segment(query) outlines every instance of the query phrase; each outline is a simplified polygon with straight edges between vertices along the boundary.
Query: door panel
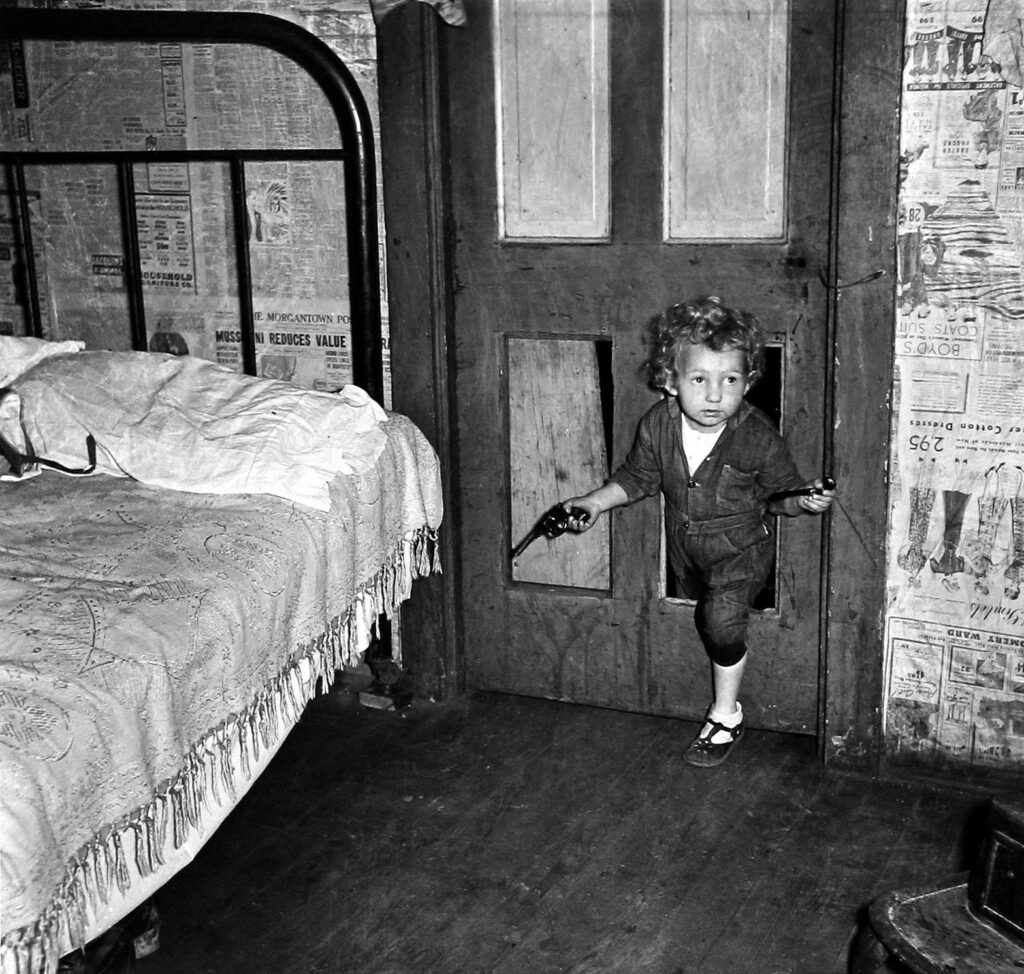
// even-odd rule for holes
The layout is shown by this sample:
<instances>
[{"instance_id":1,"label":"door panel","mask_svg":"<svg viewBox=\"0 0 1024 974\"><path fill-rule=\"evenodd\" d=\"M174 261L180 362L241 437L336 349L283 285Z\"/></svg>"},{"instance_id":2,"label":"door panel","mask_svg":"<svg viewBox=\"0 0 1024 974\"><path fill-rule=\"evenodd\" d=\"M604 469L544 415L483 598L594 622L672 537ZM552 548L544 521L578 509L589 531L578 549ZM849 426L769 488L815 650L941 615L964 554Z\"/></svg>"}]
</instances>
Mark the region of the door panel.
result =
<instances>
[{"instance_id":1,"label":"door panel","mask_svg":"<svg viewBox=\"0 0 1024 974\"><path fill-rule=\"evenodd\" d=\"M630 446L638 418L656 399L639 378L644 324L671 303L710 294L757 314L779 347L783 424L805 476L821 474L824 431L826 294L817 277L827 260L833 33L833 12L817 0L793 0L789 17L788 156L783 241L666 242L662 147L664 14L655 0L612 0L608 32L612 230L604 242L502 240L500 236L493 9L477 5L466 29L445 34L454 242L458 490L456 514L463 554L461 573L468 686L537 695L651 713L699 718L710 700L710 669L694 629L692 605L665 596L660 503L653 498L612 514L606 546L611 585L581 583L563 566L573 558L571 537L540 542L529 566L511 566L510 555L527 522L557 500L581 491L577 441L594 445L602 438L601 422L612 424L610 458L590 455L587 473L595 476L603 463L618 464ZM751 655L742 697L751 725L814 733L818 709L821 520L803 517L781 524L775 607L757 614L751 626ZM602 344L612 346L599 417L594 396L555 393L566 352Z\"/></svg>"},{"instance_id":2,"label":"door panel","mask_svg":"<svg viewBox=\"0 0 1024 974\"><path fill-rule=\"evenodd\" d=\"M665 169L666 239L782 239L785 226L784 193L788 12L788 0L668 0L666 9L665 122Z\"/></svg>"},{"instance_id":3,"label":"door panel","mask_svg":"<svg viewBox=\"0 0 1024 974\"><path fill-rule=\"evenodd\" d=\"M503 94L497 101L500 183L500 230L509 238L606 238L610 213L608 194L608 44L607 0L544 0L543 4L506 2L495 5L494 50L498 53L497 86Z\"/></svg>"}]
</instances>

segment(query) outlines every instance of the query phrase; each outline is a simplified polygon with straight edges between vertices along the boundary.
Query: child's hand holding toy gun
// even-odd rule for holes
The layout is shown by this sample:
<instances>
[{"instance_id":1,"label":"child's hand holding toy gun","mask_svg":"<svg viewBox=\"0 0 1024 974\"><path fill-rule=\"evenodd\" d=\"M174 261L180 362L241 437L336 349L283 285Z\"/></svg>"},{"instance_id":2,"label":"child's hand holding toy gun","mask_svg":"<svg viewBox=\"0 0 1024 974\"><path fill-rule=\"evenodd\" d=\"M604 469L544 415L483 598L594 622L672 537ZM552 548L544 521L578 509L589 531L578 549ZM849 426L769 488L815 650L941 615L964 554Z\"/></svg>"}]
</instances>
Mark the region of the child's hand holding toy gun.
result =
<instances>
[{"instance_id":1,"label":"child's hand holding toy gun","mask_svg":"<svg viewBox=\"0 0 1024 974\"><path fill-rule=\"evenodd\" d=\"M625 492L617 483L610 482L589 493L560 502L549 509L537 524L512 553L512 559L518 557L533 540L542 535L551 538L557 537L567 530L582 533L592 528L603 512L626 503L627 499Z\"/></svg>"},{"instance_id":2,"label":"child's hand holding toy gun","mask_svg":"<svg viewBox=\"0 0 1024 974\"><path fill-rule=\"evenodd\" d=\"M577 531L585 529L579 525L586 525L589 519L589 513L582 508L571 506L567 507L559 502L549 509L515 548L512 553L512 560L516 559L525 551L527 547L540 537L556 538L570 529Z\"/></svg>"},{"instance_id":3,"label":"child's hand holding toy gun","mask_svg":"<svg viewBox=\"0 0 1024 974\"><path fill-rule=\"evenodd\" d=\"M802 487L777 493L768 498L770 502L784 502L791 508L787 513L796 514L800 513L819 514L824 513L832 504L836 496L836 481L830 477L824 477Z\"/></svg>"}]
</instances>

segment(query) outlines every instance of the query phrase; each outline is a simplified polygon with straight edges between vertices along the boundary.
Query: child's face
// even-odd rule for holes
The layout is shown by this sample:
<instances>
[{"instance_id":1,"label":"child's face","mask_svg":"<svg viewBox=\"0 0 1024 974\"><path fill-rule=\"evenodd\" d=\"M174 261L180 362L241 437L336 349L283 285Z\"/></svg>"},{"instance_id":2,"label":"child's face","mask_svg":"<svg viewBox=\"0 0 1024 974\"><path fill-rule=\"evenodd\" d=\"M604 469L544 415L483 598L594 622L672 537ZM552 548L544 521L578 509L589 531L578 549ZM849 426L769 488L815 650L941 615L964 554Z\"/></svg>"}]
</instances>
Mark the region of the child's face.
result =
<instances>
[{"instance_id":1,"label":"child's face","mask_svg":"<svg viewBox=\"0 0 1024 974\"><path fill-rule=\"evenodd\" d=\"M750 384L745 365L745 353L741 350L715 351L701 345L685 344L678 353L676 393L683 413L692 426L710 432L720 429L740 408L744 395Z\"/></svg>"}]
</instances>

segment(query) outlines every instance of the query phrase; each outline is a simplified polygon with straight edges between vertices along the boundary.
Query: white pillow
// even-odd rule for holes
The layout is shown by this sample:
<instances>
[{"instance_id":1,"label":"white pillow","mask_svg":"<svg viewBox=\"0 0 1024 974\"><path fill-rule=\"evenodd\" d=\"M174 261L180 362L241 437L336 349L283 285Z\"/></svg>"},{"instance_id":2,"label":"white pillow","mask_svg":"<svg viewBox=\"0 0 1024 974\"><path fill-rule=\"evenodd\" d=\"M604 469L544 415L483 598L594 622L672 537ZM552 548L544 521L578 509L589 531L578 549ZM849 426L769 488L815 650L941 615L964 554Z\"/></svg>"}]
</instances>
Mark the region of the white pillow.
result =
<instances>
[{"instance_id":1,"label":"white pillow","mask_svg":"<svg viewBox=\"0 0 1024 974\"><path fill-rule=\"evenodd\" d=\"M0 336L0 388L8 386L21 374L36 364L51 356L77 352L84 349L85 343L81 341L62 341L54 342L31 337Z\"/></svg>"},{"instance_id":2,"label":"white pillow","mask_svg":"<svg viewBox=\"0 0 1024 974\"><path fill-rule=\"evenodd\" d=\"M329 483L337 475L359 475L369 470L385 447L387 414L363 390L351 385L336 394L307 390L285 382L243 375L202 359L158 353L85 351L71 356L53 357L36 365L15 383L25 431L39 456L72 468L87 467L86 436L92 434L97 446L97 472L130 477L152 485L191 492L272 494L324 511L330 510Z\"/></svg>"}]
</instances>

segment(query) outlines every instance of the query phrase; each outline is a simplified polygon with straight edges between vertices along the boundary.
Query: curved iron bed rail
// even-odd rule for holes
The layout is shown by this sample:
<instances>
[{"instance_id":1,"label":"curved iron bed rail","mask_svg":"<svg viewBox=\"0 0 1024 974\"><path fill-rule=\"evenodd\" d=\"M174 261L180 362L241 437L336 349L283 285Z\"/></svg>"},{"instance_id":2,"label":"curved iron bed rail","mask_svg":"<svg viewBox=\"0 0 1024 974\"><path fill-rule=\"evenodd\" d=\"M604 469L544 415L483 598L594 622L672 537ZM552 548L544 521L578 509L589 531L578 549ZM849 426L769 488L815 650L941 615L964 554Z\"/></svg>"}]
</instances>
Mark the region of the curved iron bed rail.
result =
<instances>
[{"instance_id":1,"label":"curved iron bed rail","mask_svg":"<svg viewBox=\"0 0 1024 974\"><path fill-rule=\"evenodd\" d=\"M295 23L267 14L237 12L159 11L3 10L3 33L8 40L79 40L241 44L267 47L290 59L316 81L329 101L338 125L342 149L206 150L157 151L137 150L54 151L0 150L0 161L11 169L14 193L18 200L18 227L26 257L26 281L33 329L38 335L41 320L24 183L24 165L53 163L109 163L118 165L125 250L125 275L133 346L145 349L146 334L135 215L132 163L149 161L228 161L231 167L242 326L242 357L244 371L255 375L256 363L248 241L245 229L244 161L274 159L341 160L344 168L350 304L351 308L353 381L382 404L384 390L375 165L372 127L366 102L352 75L327 44Z\"/></svg>"}]
</instances>

